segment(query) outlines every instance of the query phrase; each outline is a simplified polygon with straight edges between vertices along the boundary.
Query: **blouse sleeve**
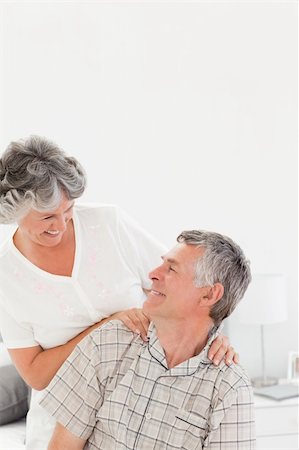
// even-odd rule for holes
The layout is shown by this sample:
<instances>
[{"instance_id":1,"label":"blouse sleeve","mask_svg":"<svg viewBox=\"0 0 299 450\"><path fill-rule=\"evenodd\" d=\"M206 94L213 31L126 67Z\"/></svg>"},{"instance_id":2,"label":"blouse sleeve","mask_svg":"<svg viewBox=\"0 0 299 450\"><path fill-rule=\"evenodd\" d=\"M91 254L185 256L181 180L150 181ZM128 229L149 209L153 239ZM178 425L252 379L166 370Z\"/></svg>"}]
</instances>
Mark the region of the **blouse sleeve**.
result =
<instances>
[{"instance_id":1,"label":"blouse sleeve","mask_svg":"<svg viewBox=\"0 0 299 450\"><path fill-rule=\"evenodd\" d=\"M149 272L161 264L161 256L165 254L167 248L145 230L133 219L121 209L117 208L117 222L120 244L125 258L133 271L137 270L144 289L149 289L151 285L151 282L148 276Z\"/></svg>"},{"instance_id":2,"label":"blouse sleeve","mask_svg":"<svg viewBox=\"0 0 299 450\"><path fill-rule=\"evenodd\" d=\"M7 310L5 306L0 301L0 331L4 343L7 348L24 348L31 347L40 345L35 341L31 326L26 324L22 324L15 320L11 314ZM0 292L0 296L2 295Z\"/></svg>"}]
</instances>

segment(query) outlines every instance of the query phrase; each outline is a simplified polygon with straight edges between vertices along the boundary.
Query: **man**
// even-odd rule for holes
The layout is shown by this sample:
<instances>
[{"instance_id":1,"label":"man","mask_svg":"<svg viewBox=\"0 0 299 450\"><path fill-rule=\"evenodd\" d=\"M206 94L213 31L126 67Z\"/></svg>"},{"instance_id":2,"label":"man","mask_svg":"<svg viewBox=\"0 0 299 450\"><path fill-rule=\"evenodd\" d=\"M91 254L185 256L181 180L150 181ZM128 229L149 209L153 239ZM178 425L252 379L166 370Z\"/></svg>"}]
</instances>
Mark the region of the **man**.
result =
<instances>
[{"instance_id":1,"label":"man","mask_svg":"<svg viewBox=\"0 0 299 450\"><path fill-rule=\"evenodd\" d=\"M143 307L143 311L151 320L147 343L127 329L121 322L113 321L93 332L80 343L56 375L41 403L58 421L48 450L81 450L85 444L87 449L136 449L140 450L159 449L196 449L247 450L255 448L252 389L246 375L239 365L226 366L223 362L216 368L207 357L208 346L217 333L220 322L231 313L244 294L251 279L249 265L241 249L230 239L216 233L200 231L186 231L178 237L178 245L162 258L162 264L150 273L152 289Z\"/></svg>"}]
</instances>

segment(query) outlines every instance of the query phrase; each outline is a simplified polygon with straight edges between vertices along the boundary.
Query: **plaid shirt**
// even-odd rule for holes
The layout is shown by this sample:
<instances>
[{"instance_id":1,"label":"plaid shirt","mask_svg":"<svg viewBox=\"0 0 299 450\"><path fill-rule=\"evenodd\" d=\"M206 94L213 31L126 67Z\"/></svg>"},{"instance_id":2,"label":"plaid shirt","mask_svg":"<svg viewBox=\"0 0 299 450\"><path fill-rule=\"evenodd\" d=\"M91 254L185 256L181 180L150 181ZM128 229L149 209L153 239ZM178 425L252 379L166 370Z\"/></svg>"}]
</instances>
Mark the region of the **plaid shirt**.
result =
<instances>
[{"instance_id":1,"label":"plaid shirt","mask_svg":"<svg viewBox=\"0 0 299 450\"><path fill-rule=\"evenodd\" d=\"M131 449L143 450L158 449L186 449L251 450L255 448L255 431L253 415L253 397L250 383L240 366L234 365L227 367L223 362L216 368L207 357L208 348L216 335L211 336L207 345L200 354L168 370L164 352L156 335L156 328L151 324L148 332L149 342L145 343L130 331L120 321L111 321L85 338L77 347L55 376L41 402L42 406L73 434L87 440L86 449L118 450Z\"/></svg>"}]
</instances>

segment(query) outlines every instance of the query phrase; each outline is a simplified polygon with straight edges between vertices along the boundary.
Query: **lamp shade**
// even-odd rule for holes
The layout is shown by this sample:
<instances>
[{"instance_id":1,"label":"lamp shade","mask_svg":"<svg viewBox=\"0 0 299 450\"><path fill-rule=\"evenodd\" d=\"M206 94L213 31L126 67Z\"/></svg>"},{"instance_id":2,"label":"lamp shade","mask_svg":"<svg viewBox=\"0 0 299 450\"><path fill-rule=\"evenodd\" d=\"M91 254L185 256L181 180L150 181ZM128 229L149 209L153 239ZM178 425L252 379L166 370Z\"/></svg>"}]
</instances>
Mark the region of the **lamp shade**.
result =
<instances>
[{"instance_id":1,"label":"lamp shade","mask_svg":"<svg viewBox=\"0 0 299 450\"><path fill-rule=\"evenodd\" d=\"M257 274L252 276L252 280L246 292L237 309L240 322L251 324L268 324L281 322L287 319L286 300L286 286L284 276L279 274Z\"/></svg>"}]
</instances>

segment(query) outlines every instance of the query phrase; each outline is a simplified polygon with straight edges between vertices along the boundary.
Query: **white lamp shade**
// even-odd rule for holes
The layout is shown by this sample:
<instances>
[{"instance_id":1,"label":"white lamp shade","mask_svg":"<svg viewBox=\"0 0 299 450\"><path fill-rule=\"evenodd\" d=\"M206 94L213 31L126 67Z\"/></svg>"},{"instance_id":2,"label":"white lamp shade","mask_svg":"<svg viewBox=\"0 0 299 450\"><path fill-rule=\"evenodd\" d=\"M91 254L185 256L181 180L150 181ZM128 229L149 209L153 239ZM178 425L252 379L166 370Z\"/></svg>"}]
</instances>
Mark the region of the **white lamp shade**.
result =
<instances>
[{"instance_id":1,"label":"white lamp shade","mask_svg":"<svg viewBox=\"0 0 299 450\"><path fill-rule=\"evenodd\" d=\"M286 302L286 288L284 276L279 274L257 274L252 276L252 280L246 292L237 309L240 322L252 324L268 324L281 322L287 319Z\"/></svg>"}]
</instances>

